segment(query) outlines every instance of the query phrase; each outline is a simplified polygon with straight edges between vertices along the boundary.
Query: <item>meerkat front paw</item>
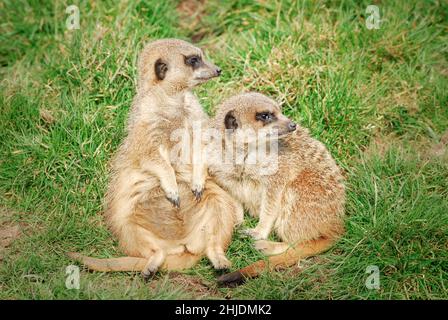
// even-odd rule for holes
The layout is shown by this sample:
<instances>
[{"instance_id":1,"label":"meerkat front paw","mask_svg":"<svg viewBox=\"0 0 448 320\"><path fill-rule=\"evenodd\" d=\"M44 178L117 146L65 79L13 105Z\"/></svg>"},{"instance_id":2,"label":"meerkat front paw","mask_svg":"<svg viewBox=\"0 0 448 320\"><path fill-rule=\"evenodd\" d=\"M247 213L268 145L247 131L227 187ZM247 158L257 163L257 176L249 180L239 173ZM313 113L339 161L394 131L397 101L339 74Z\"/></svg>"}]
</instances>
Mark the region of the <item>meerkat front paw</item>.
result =
<instances>
[{"instance_id":1,"label":"meerkat front paw","mask_svg":"<svg viewBox=\"0 0 448 320\"><path fill-rule=\"evenodd\" d=\"M202 184L197 183L192 185L192 192L194 195L196 200L199 201L201 200L204 190L204 188L203 184Z\"/></svg>"},{"instance_id":2,"label":"meerkat front paw","mask_svg":"<svg viewBox=\"0 0 448 320\"><path fill-rule=\"evenodd\" d=\"M251 237L255 240L264 240L268 238L269 232L266 232L257 228L253 228L249 229L246 229L241 232L244 232L242 233Z\"/></svg>"},{"instance_id":3,"label":"meerkat front paw","mask_svg":"<svg viewBox=\"0 0 448 320\"><path fill-rule=\"evenodd\" d=\"M169 202L174 206L177 208L181 207L180 206L180 200L178 191L175 191L171 192L166 192L166 197Z\"/></svg>"}]
</instances>

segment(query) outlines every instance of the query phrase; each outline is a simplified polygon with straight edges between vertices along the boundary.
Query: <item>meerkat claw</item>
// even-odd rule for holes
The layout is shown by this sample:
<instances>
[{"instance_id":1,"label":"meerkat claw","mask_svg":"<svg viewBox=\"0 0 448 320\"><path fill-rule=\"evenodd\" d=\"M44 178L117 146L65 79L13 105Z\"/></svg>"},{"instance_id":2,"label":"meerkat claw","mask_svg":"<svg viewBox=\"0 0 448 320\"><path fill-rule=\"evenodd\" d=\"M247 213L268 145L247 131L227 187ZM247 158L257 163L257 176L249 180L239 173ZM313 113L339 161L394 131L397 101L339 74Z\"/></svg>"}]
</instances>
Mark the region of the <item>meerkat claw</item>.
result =
<instances>
[{"instance_id":1,"label":"meerkat claw","mask_svg":"<svg viewBox=\"0 0 448 320\"><path fill-rule=\"evenodd\" d=\"M193 189L192 192L194 194L196 201L200 201L202 197L203 193L203 189L197 190L198 189Z\"/></svg>"},{"instance_id":2,"label":"meerkat claw","mask_svg":"<svg viewBox=\"0 0 448 320\"><path fill-rule=\"evenodd\" d=\"M166 198L174 207L179 208L180 208L180 200L179 196L171 197L167 196Z\"/></svg>"},{"instance_id":3,"label":"meerkat claw","mask_svg":"<svg viewBox=\"0 0 448 320\"><path fill-rule=\"evenodd\" d=\"M155 272L146 271L142 271L141 274L142 278L147 282L153 279L153 278L155 274Z\"/></svg>"}]
</instances>

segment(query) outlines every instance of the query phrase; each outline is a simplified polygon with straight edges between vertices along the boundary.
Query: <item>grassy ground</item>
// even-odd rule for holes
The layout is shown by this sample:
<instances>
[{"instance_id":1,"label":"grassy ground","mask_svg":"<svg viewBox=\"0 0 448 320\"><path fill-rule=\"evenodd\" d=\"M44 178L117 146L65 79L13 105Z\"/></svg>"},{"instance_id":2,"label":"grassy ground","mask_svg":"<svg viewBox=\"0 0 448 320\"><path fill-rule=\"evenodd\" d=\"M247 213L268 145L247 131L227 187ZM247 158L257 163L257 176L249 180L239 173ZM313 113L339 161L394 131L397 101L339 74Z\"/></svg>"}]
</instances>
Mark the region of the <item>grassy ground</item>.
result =
<instances>
[{"instance_id":1,"label":"grassy ground","mask_svg":"<svg viewBox=\"0 0 448 320\"><path fill-rule=\"evenodd\" d=\"M3 0L0 4L1 29L0 162L0 298L19 299L191 298L338 299L421 299L448 298L448 163L447 158L448 130L448 6L446 1L222 1L122 1L80 2L81 30L67 31L65 7L73 2L25 1ZM138 274L128 273L109 274L81 272L81 290L65 289L65 267L71 263L63 252L75 250L102 258L122 255L103 221L101 204L107 181L108 161L122 139L124 126L135 86L135 59L142 45L150 39L174 37L196 41L223 70L223 77L195 90L204 106L212 113L214 106L228 96L244 90L258 90L281 100L288 115L310 129L313 135L325 143L346 173L348 189L346 234L333 249L288 271L264 275L236 289L215 288L215 274L206 260L186 273L162 274L151 283L145 283ZM260 258L249 240L236 236L228 254L236 269ZM378 4L382 21L378 30L367 30L365 8L372 2ZM366 267L377 265L380 272L380 289L366 288Z\"/></svg>"}]
</instances>

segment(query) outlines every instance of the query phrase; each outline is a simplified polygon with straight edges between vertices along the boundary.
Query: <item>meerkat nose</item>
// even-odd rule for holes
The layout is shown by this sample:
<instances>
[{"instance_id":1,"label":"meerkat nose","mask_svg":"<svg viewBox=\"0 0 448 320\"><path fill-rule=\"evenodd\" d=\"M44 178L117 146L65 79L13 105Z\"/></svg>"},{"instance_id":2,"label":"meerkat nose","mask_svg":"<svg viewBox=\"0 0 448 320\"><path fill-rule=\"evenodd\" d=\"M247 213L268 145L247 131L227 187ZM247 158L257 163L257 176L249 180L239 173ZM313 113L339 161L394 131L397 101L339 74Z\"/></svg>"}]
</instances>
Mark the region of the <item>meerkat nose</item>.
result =
<instances>
[{"instance_id":1,"label":"meerkat nose","mask_svg":"<svg viewBox=\"0 0 448 320\"><path fill-rule=\"evenodd\" d=\"M290 122L288 125L289 132L290 131L295 131L297 127L297 124L293 122Z\"/></svg>"},{"instance_id":2,"label":"meerkat nose","mask_svg":"<svg viewBox=\"0 0 448 320\"><path fill-rule=\"evenodd\" d=\"M222 71L220 68L217 68L216 71L217 75L220 76Z\"/></svg>"}]
</instances>

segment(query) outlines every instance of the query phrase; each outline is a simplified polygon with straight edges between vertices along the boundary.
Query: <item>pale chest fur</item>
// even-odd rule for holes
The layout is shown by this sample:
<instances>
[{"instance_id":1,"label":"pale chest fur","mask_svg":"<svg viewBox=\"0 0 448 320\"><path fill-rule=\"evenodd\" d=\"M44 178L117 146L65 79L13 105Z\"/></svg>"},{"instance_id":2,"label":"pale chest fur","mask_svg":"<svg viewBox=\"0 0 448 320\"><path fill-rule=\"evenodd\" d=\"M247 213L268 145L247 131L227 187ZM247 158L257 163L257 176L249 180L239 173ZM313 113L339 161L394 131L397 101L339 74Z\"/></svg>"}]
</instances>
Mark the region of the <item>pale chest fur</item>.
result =
<instances>
[{"instance_id":1,"label":"pale chest fur","mask_svg":"<svg viewBox=\"0 0 448 320\"><path fill-rule=\"evenodd\" d=\"M214 176L219 185L229 192L235 199L242 203L245 209L253 216L258 216L262 197L265 191L265 186L263 182L258 179L256 175L247 174L247 167L237 166L222 166L217 170L212 170Z\"/></svg>"}]
</instances>

